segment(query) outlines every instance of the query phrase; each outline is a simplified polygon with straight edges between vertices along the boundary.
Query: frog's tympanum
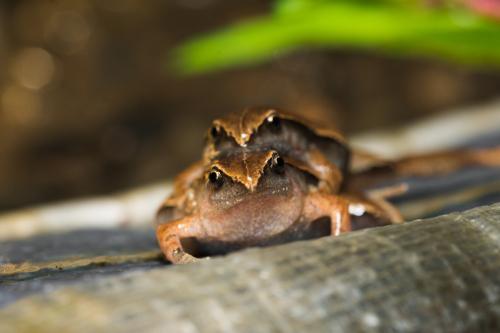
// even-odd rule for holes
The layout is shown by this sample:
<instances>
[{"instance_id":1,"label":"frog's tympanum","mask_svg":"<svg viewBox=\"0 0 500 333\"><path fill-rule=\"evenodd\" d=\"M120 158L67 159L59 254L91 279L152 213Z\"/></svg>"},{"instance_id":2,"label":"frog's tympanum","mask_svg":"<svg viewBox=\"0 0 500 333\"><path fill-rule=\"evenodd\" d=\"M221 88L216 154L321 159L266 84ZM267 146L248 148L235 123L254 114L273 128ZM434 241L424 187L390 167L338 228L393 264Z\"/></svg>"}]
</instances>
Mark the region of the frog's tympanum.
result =
<instances>
[{"instance_id":1,"label":"frog's tympanum","mask_svg":"<svg viewBox=\"0 0 500 333\"><path fill-rule=\"evenodd\" d=\"M202 159L187 169L176 178L172 193L158 210L156 235L160 246L167 259L175 264L195 262L199 256L216 255L251 246L264 246L328 235L336 235L356 229L401 222L402 218L397 209L388 202L385 198L404 192L405 186L398 186L370 192L364 190L362 182L372 180L374 174L394 172L407 175L433 172L428 166L442 160L444 155L431 155L417 159L409 159L393 162L386 162L375 157L365 156L376 169L369 169L364 162L365 171L354 174L349 170L352 162L351 153L343 136L336 131L315 125L308 121L276 109L252 108L214 121L209 131L206 145ZM448 159L456 161L452 168L464 164L500 165L500 148L469 154L466 160L462 160L464 155L455 153L446 155Z\"/></svg>"}]
</instances>

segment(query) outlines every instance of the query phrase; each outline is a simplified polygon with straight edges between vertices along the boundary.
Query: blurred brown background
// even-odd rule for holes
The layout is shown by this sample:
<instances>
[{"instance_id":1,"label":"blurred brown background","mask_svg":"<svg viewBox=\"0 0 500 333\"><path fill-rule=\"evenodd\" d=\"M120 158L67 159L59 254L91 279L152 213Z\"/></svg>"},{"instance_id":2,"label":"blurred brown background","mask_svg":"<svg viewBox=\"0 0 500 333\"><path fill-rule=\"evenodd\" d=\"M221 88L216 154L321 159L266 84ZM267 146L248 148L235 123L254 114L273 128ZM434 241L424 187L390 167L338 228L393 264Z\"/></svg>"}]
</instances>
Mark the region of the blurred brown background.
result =
<instances>
[{"instance_id":1,"label":"blurred brown background","mask_svg":"<svg viewBox=\"0 0 500 333\"><path fill-rule=\"evenodd\" d=\"M169 178L199 156L206 128L213 117L251 105L272 105L333 120L349 134L373 128L394 126L454 107L488 100L500 94L500 73L420 59L402 59L344 51L309 51L275 59L267 64L189 78L180 78L167 69L168 50L190 37L268 11L269 2L261 0L165 0L143 1L137 0L3 1L0 6L0 210L48 201L109 192Z\"/></svg>"}]
</instances>

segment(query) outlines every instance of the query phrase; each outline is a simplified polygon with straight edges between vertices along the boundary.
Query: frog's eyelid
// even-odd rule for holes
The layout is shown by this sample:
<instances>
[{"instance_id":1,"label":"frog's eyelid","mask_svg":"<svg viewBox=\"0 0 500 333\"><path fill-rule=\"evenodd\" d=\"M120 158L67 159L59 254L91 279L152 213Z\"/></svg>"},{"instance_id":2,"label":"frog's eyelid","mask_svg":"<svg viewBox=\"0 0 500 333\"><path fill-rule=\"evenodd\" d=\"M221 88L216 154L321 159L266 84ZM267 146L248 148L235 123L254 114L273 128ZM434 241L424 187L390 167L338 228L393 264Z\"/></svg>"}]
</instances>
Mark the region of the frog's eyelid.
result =
<instances>
[{"instance_id":1,"label":"frog's eyelid","mask_svg":"<svg viewBox=\"0 0 500 333\"><path fill-rule=\"evenodd\" d=\"M205 175L207 179L208 179L211 174L213 173L217 173L221 175L223 175L223 172L217 168L216 167L212 167L209 171L207 171Z\"/></svg>"}]
</instances>

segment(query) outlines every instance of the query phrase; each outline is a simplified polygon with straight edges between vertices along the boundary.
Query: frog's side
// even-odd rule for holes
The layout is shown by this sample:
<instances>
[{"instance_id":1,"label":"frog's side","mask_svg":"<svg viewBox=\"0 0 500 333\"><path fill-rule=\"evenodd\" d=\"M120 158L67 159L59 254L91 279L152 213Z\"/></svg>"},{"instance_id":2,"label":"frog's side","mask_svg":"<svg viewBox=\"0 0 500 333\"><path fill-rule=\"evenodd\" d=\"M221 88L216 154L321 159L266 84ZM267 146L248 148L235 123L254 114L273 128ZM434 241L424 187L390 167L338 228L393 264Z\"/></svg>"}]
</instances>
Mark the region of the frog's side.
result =
<instances>
[{"instance_id":1,"label":"frog's side","mask_svg":"<svg viewBox=\"0 0 500 333\"><path fill-rule=\"evenodd\" d=\"M208 163L215 158L222 158L238 149L247 148L256 151L276 150L292 165L315 176L320 181L319 186L333 192L337 192L341 186L349 167L349 149L343 136L338 132L328 128L324 128L307 120L278 109L262 108L249 108L239 112L233 113L224 118L214 120L211 129L209 130L207 143L204 153L204 161Z\"/></svg>"},{"instance_id":2,"label":"frog's side","mask_svg":"<svg viewBox=\"0 0 500 333\"><path fill-rule=\"evenodd\" d=\"M287 163L276 151L268 150L263 152L247 151L233 154L221 160L215 160L205 168L203 173L192 181L181 204L174 206L164 205L158 214L165 223L157 225L157 237L161 248L168 260L174 263L185 263L195 261L194 257L185 251L182 244L182 239L195 239L196 249L206 254L218 254L245 247L269 245L330 234L335 235L352 230L349 210L358 209L376 211L370 204L361 201L357 202L317 190L317 179ZM329 228L325 228L322 218L329 218Z\"/></svg>"}]
</instances>

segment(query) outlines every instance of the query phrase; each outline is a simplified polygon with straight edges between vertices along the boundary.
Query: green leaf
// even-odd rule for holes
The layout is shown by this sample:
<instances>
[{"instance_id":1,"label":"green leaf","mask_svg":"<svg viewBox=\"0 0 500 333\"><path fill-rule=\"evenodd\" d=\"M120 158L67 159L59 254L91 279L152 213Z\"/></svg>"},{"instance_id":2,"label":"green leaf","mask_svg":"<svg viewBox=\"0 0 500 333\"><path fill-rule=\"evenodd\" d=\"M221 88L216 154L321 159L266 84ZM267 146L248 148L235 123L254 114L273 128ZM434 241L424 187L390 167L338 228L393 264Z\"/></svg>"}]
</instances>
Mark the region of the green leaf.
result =
<instances>
[{"instance_id":1,"label":"green leaf","mask_svg":"<svg viewBox=\"0 0 500 333\"><path fill-rule=\"evenodd\" d=\"M281 54L304 48L339 48L383 50L390 54L437 56L473 64L500 64L500 25L477 16L472 13L455 9L431 10L416 6L399 5L400 1L395 0L382 3L375 1L282 0L278 2L274 13L266 17L257 18L237 24L217 32L196 38L182 45L174 51L172 61L177 71L186 74L202 73L238 65L251 64L267 60Z\"/></svg>"}]
</instances>

